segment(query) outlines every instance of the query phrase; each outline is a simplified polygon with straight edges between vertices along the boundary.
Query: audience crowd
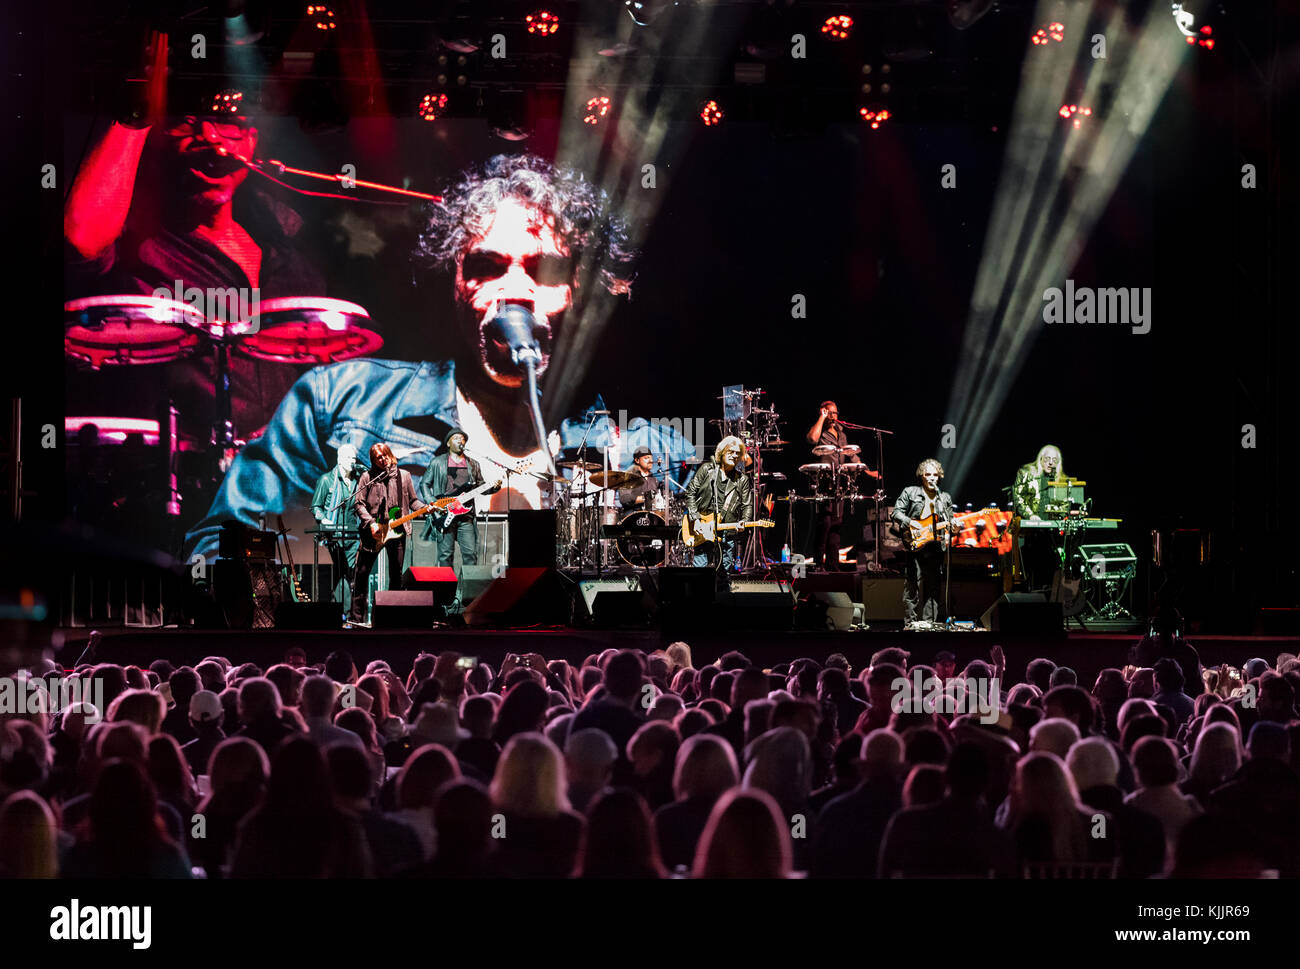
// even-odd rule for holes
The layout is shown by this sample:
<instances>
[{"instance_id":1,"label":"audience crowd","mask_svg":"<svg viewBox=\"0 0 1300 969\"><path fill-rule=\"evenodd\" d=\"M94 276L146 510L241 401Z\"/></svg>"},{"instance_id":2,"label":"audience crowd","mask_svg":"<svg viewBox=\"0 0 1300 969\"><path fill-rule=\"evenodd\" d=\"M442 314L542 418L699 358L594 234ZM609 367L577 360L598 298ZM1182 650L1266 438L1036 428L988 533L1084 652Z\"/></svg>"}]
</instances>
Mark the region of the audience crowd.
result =
<instances>
[{"instance_id":1,"label":"audience crowd","mask_svg":"<svg viewBox=\"0 0 1300 969\"><path fill-rule=\"evenodd\" d=\"M1089 690L1068 667L1037 657L1017 676L998 648L960 668L947 650L922 666L901 648L882 649L859 671L841 654L763 665L738 650L697 669L685 642L652 653L610 648L576 665L531 653L507 655L501 670L454 653L420 654L408 668L376 660L360 671L342 649L314 668L300 649L266 669L213 656L190 668L159 660L144 668L106 663L61 672L50 663L10 676L7 686L46 701L0 712L0 874L9 877L177 878L326 877L446 878L1249 877L1300 875L1300 662L1292 654L1208 669L1185 641L1155 638L1138 646L1135 666L1102 670ZM85 699L54 710L68 676L83 681Z\"/></svg>"}]
</instances>

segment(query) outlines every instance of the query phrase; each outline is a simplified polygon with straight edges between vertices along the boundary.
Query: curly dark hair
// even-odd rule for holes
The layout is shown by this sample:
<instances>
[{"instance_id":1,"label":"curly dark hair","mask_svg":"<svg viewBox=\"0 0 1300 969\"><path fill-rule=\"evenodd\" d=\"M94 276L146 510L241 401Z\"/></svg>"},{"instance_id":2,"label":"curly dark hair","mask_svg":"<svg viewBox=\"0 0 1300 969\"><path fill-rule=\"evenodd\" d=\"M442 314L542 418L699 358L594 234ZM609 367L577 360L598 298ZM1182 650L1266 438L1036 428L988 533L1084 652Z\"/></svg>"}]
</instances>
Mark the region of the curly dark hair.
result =
<instances>
[{"instance_id":1,"label":"curly dark hair","mask_svg":"<svg viewBox=\"0 0 1300 969\"><path fill-rule=\"evenodd\" d=\"M479 171L467 170L456 185L445 193L443 202L428 206L426 227L420 234L414 256L418 266L453 271L474 237L483 233L501 202L511 197L534 205L542 217L553 219L555 232L567 248L574 266L596 266L601 282L611 293L628 293L636 252L631 244L626 223L612 212L608 195L575 170L558 168L536 155L495 155Z\"/></svg>"}]
</instances>

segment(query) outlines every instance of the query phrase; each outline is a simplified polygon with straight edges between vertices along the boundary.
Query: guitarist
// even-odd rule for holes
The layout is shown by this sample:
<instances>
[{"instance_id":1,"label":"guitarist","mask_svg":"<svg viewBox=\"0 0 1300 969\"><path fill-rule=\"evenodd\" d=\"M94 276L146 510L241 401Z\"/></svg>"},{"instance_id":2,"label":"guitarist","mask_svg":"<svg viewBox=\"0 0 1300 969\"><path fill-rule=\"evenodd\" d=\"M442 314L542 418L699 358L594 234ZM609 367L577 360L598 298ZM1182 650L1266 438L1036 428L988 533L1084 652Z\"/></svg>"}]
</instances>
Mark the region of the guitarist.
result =
<instances>
[{"instance_id":1,"label":"guitarist","mask_svg":"<svg viewBox=\"0 0 1300 969\"><path fill-rule=\"evenodd\" d=\"M410 473L397 467L397 461L390 447L383 442L372 445L369 452L371 467L361 475L353 503L363 537L357 556L349 624L364 624L369 596L369 578L380 551L373 543L381 533L379 522L391 520L393 508L401 517L428 504L418 496ZM406 545L404 533L381 546L387 555L390 585L400 581ZM367 532L372 541L364 541Z\"/></svg>"},{"instance_id":2,"label":"guitarist","mask_svg":"<svg viewBox=\"0 0 1300 969\"><path fill-rule=\"evenodd\" d=\"M906 552L905 579L903 593L905 628L914 628L917 622L919 605L921 619L932 622L938 619L943 575L944 553L949 538L945 533L942 538ZM892 519L900 528L906 541L913 527L918 527L921 519L931 518L936 534L952 520L954 512L953 500L949 494L939 490L939 483L945 471L937 460L930 458L921 462L915 472L922 484L905 487L895 503Z\"/></svg>"},{"instance_id":3,"label":"guitarist","mask_svg":"<svg viewBox=\"0 0 1300 969\"><path fill-rule=\"evenodd\" d=\"M420 479L419 492L425 502L432 503L443 497L459 494L478 487L485 482L479 463L465 454L468 437L464 430L454 426L444 437L445 450L434 457ZM475 514L456 515L450 527L438 528L431 517L426 523L426 539L438 542L438 566L452 566L456 544L460 546L462 565L477 565L478 534ZM483 494L492 494L500 488L500 483Z\"/></svg>"},{"instance_id":4,"label":"guitarist","mask_svg":"<svg viewBox=\"0 0 1300 969\"><path fill-rule=\"evenodd\" d=\"M693 527L702 514L715 514L717 524L753 521L754 504L753 481L742 469L746 448L738 437L728 435L720 441L710 462L701 466L688 485L685 496L687 515ZM724 570L730 570L734 562L735 534L718 532L718 541L702 543L694 552L693 563L695 567L708 567L713 560Z\"/></svg>"}]
</instances>

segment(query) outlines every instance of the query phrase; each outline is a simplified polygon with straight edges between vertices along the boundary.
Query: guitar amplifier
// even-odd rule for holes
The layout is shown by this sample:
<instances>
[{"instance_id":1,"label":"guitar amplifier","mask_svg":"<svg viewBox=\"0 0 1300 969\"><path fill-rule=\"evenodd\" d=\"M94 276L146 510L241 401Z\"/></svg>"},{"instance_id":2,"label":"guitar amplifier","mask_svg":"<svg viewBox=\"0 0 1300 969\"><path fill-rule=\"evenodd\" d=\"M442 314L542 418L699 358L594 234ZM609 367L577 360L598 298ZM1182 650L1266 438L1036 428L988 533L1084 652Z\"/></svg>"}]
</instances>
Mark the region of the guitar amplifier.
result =
<instances>
[{"instance_id":1,"label":"guitar amplifier","mask_svg":"<svg viewBox=\"0 0 1300 969\"><path fill-rule=\"evenodd\" d=\"M277 556L277 533L273 531L260 531L247 524L234 520L227 520L222 523L219 539L219 555L223 558L243 560L274 560Z\"/></svg>"}]
</instances>

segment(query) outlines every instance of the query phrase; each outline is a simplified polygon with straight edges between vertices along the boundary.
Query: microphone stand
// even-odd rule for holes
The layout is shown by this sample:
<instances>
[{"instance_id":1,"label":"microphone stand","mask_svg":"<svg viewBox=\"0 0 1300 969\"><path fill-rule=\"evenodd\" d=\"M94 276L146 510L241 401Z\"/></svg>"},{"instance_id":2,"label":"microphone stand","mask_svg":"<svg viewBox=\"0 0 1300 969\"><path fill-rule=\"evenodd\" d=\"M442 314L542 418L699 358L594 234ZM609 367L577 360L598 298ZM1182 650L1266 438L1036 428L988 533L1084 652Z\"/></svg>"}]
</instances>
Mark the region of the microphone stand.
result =
<instances>
[{"instance_id":1,"label":"microphone stand","mask_svg":"<svg viewBox=\"0 0 1300 969\"><path fill-rule=\"evenodd\" d=\"M600 415L593 413L578 447L578 471L582 473L583 491L579 501L580 513L578 533L580 547L580 551L585 552L586 546L593 538L587 535L586 509L587 489L586 460L586 445L591 430L594 426L596 419ZM596 566L598 574L600 570L600 553L598 547L596 555Z\"/></svg>"}]
</instances>

